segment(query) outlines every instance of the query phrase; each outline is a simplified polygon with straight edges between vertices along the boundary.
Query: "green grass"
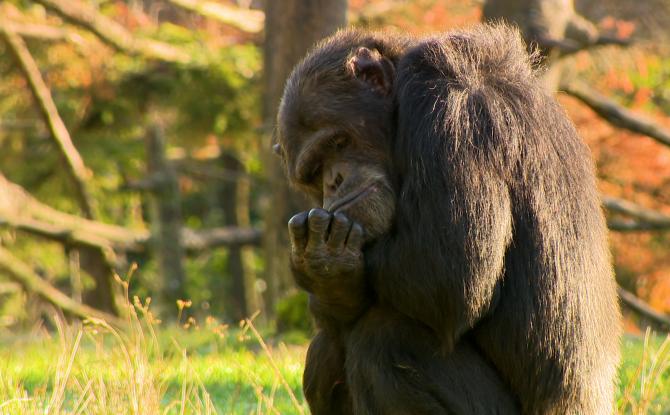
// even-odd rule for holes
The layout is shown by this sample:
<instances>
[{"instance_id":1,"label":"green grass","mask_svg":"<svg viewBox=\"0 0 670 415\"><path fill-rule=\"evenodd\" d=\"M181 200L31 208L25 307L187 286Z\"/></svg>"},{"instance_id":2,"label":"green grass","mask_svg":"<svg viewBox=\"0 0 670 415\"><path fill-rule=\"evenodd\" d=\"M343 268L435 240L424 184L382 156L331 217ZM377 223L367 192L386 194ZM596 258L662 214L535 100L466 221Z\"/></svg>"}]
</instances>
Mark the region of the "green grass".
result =
<instances>
[{"instance_id":1,"label":"green grass","mask_svg":"<svg viewBox=\"0 0 670 415\"><path fill-rule=\"evenodd\" d=\"M189 328L164 327L143 316L131 319L130 329L118 331L99 323L82 326L61 326L55 335L41 329L30 335L16 335L0 338L0 414L16 415L42 413L57 414L296 414L309 412L299 389L306 344L288 345L276 339L267 344L252 324L230 330L211 319L199 326L191 323ZM630 336L625 337L622 345L623 359L620 371L619 414L670 413L670 375L668 371L670 344L660 336L649 335L646 339Z\"/></svg>"},{"instance_id":2,"label":"green grass","mask_svg":"<svg viewBox=\"0 0 670 415\"><path fill-rule=\"evenodd\" d=\"M58 329L54 335L45 330L36 330L33 334L0 338L0 414L162 414L283 414L308 412L300 387L305 345L288 345L278 341L268 345L250 320L233 331L211 318L199 325L192 318L185 325L165 327L156 321L146 306L136 300L133 306L128 305L128 326L120 331L101 321L94 321L84 325L64 325L56 318Z\"/></svg>"},{"instance_id":3,"label":"green grass","mask_svg":"<svg viewBox=\"0 0 670 415\"><path fill-rule=\"evenodd\" d=\"M670 414L670 336L657 334L648 331L643 338L632 336L624 336L622 344L622 360L619 372L619 389L617 406L619 414Z\"/></svg>"},{"instance_id":4,"label":"green grass","mask_svg":"<svg viewBox=\"0 0 670 415\"><path fill-rule=\"evenodd\" d=\"M77 406L76 401L82 396L87 384L108 396L107 412L95 410L82 413L126 413L135 400L141 403L147 397L145 405L140 404L134 414L152 413L156 406L151 400L157 400L161 409L171 413L194 413L245 414L261 412L298 413L278 375L274 371L267 355L258 346L234 339L222 340L215 335L201 331L183 332L173 329L159 335L160 343L165 343L163 356L159 357L153 353L147 356L125 356L112 339L86 333L81 340L70 370L62 407L64 413ZM15 414L26 401L10 402L12 398L29 397L46 404L56 388L57 374L67 372L67 359L58 359L65 355L62 341L41 336L36 339L22 338L5 341L0 348L0 414ZM302 403L300 384L305 348L301 346L287 346L280 344L270 351L280 369L281 375L290 386L297 399ZM134 389L144 391L137 400L129 392ZM212 411L206 411L207 400L211 400ZM143 365L145 358L149 365Z\"/></svg>"}]
</instances>

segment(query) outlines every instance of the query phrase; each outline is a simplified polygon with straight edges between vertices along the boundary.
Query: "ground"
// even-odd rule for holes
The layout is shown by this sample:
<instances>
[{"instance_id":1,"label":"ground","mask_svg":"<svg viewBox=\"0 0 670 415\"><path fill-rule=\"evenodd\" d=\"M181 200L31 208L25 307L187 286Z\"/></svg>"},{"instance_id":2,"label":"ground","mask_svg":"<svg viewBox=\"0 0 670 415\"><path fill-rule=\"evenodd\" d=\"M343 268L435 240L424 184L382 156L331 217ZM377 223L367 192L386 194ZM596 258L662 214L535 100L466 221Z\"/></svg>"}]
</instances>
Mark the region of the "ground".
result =
<instances>
[{"instance_id":1,"label":"ground","mask_svg":"<svg viewBox=\"0 0 670 415\"><path fill-rule=\"evenodd\" d=\"M261 335L251 326L229 328L211 320L201 326L189 322L188 328L172 326L164 329L162 324L132 323L130 329L119 331L95 324L82 327L61 327L51 333L42 327L21 335L3 334L0 338L0 414L18 415L39 413L58 414L162 414L300 414L309 412L299 388L307 340L290 336L274 337ZM670 409L670 374L667 369L670 362L670 342L663 343L661 336L652 334L647 338L628 336L622 341L623 358L618 399L619 413L668 413Z\"/></svg>"}]
</instances>

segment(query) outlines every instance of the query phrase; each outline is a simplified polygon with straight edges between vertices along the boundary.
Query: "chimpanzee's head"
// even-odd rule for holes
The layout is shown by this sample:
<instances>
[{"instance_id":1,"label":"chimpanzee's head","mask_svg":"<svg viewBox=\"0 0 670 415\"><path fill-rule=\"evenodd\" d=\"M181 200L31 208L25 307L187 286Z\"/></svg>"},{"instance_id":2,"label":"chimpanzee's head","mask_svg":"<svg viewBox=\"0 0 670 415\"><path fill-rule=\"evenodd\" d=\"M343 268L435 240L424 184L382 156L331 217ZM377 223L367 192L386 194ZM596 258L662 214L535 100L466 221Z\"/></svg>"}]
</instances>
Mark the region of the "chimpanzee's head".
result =
<instances>
[{"instance_id":1,"label":"chimpanzee's head","mask_svg":"<svg viewBox=\"0 0 670 415\"><path fill-rule=\"evenodd\" d=\"M388 231L394 214L395 196L389 175L391 170L390 141L394 130L393 109L393 93L396 63L406 44L386 44L381 34L362 33L354 30L342 31L321 43L294 69L287 82L278 113L275 150L283 158L289 180L293 185L306 194L316 203L332 213L341 211L364 227L367 239L371 240Z\"/></svg>"}]
</instances>

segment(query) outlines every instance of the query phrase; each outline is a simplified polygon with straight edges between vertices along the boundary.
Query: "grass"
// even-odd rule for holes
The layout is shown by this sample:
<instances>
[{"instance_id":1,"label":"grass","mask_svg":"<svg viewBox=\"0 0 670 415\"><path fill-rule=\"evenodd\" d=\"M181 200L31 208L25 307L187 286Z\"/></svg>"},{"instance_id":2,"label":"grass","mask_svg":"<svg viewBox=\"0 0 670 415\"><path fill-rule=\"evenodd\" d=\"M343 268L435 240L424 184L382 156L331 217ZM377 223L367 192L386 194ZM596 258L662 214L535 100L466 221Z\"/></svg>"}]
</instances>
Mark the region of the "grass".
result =
<instances>
[{"instance_id":1,"label":"grass","mask_svg":"<svg viewBox=\"0 0 670 415\"><path fill-rule=\"evenodd\" d=\"M300 381L307 344L291 345L276 340L268 344L250 319L231 329L210 317L200 325L192 318L178 325L166 326L156 320L149 309L149 300L143 303L136 298L127 304L128 327L123 330L116 329L101 321L91 321L86 324L63 324L61 319L55 319L57 330L36 329L30 334L0 337L0 415L50 414L305 414L309 412L300 389ZM626 336L622 345L623 356L617 405L618 414L670 414L670 341L648 331L644 338ZM182 302L179 306L179 318L189 303Z\"/></svg>"},{"instance_id":2,"label":"grass","mask_svg":"<svg viewBox=\"0 0 670 415\"><path fill-rule=\"evenodd\" d=\"M182 322L182 314L191 304L187 301L177 301L178 315L177 324L165 327L152 313L149 306L152 300L128 299L128 285L133 269L126 280L116 277L127 295L123 310L127 318L126 327L118 329L100 320L91 320L83 323L64 324L62 318L54 317L55 333L38 327L31 334L0 339L0 415L120 414L139 415L170 414L303 414L309 412L301 394L300 382L306 346L289 346L281 342L269 346L251 321L253 317L241 323L240 328L230 329L213 318L208 318L201 324L191 317Z\"/></svg>"},{"instance_id":3,"label":"grass","mask_svg":"<svg viewBox=\"0 0 670 415\"><path fill-rule=\"evenodd\" d=\"M0 342L0 414L224 414L292 414L309 413L299 388L305 351L305 345L286 345L280 342L273 346L259 344L259 339L248 324L240 329L227 329L210 319L209 324L190 328L172 327L159 330L153 338L151 333L140 334L114 333L97 325L60 327L58 334L53 337L43 330L38 334L9 337ZM618 405L620 414L661 414L670 412L670 375L668 371L670 343L650 334L644 339L629 336L624 339Z\"/></svg>"},{"instance_id":4,"label":"grass","mask_svg":"<svg viewBox=\"0 0 670 415\"><path fill-rule=\"evenodd\" d=\"M264 351L249 329L221 330L212 325L187 330L175 327L167 328L158 332L155 339L113 334L92 326L62 328L59 335L52 337L45 333L7 339L0 345L0 414L194 414L307 413L299 387L305 348L281 343Z\"/></svg>"},{"instance_id":5,"label":"grass","mask_svg":"<svg viewBox=\"0 0 670 415\"><path fill-rule=\"evenodd\" d=\"M622 361L619 373L620 387L617 408L619 414L632 414L636 415L649 414L670 414L670 335L663 336L655 335L648 329L643 339L629 336L624 337L622 347Z\"/></svg>"}]
</instances>

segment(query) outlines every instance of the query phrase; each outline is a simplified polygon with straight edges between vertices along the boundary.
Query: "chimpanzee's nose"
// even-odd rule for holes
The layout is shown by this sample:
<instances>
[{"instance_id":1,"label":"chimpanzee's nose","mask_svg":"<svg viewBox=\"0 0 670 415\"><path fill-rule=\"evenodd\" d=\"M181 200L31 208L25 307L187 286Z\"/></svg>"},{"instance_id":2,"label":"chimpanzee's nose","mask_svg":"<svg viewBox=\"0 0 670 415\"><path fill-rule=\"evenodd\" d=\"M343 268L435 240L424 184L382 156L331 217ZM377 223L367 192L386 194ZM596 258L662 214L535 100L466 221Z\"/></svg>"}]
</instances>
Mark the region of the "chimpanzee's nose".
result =
<instances>
[{"instance_id":1,"label":"chimpanzee's nose","mask_svg":"<svg viewBox=\"0 0 670 415\"><path fill-rule=\"evenodd\" d=\"M336 163L335 165L331 166L325 170L323 180L323 186L324 196L329 196L334 194L337 190L344 180L343 174Z\"/></svg>"}]
</instances>

